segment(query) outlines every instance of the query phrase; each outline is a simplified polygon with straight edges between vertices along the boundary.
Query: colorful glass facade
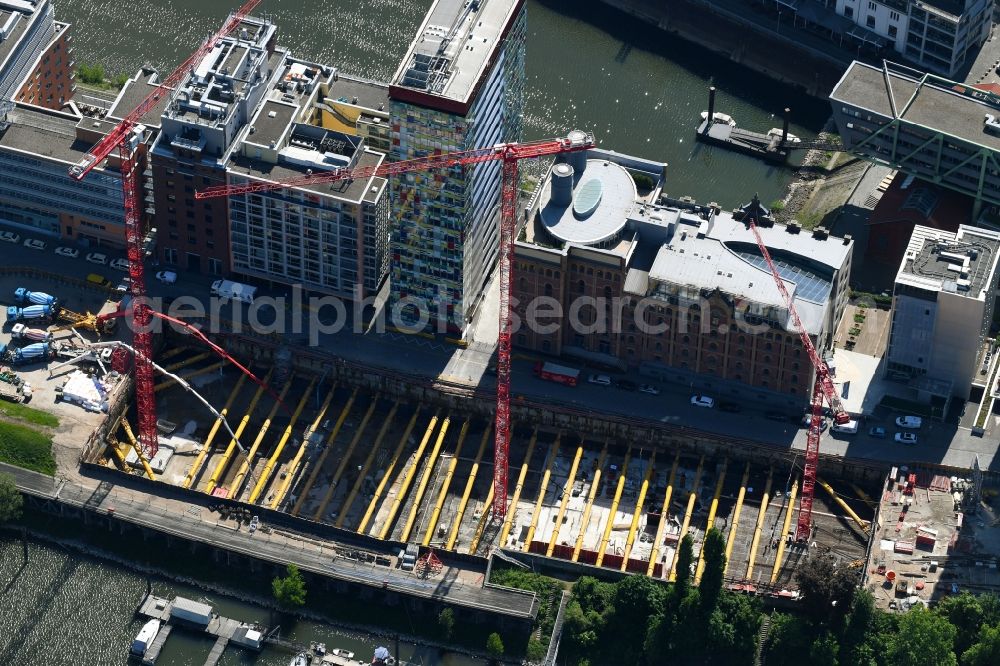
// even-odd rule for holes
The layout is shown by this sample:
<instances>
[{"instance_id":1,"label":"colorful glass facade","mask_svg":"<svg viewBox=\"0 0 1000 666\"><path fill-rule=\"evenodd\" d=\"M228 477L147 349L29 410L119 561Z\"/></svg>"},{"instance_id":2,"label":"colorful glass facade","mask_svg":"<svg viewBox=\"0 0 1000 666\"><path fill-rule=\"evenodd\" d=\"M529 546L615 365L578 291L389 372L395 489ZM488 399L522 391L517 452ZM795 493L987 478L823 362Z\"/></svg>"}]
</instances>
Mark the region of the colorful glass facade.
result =
<instances>
[{"instance_id":1,"label":"colorful glass facade","mask_svg":"<svg viewBox=\"0 0 1000 666\"><path fill-rule=\"evenodd\" d=\"M437 325L438 313L446 313L448 332L462 333L476 308L496 262L501 170L500 162L467 167L457 167L447 171L413 172L392 178L391 304L401 306L403 319L410 323L417 321L417 307L427 307L431 314L430 326ZM507 35L467 114L461 115L397 100L390 100L391 160L395 161L454 151L462 151L522 139L523 122L525 13L522 9Z\"/></svg>"}]
</instances>

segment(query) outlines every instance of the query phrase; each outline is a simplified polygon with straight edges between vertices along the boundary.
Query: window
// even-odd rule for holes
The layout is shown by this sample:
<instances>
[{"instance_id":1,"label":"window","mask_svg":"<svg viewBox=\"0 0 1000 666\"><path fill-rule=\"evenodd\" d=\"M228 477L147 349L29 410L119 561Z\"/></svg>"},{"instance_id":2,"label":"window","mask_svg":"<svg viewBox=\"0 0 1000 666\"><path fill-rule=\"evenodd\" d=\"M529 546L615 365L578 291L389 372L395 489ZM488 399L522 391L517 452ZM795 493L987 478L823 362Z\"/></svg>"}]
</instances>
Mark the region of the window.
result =
<instances>
[{"instance_id":1,"label":"window","mask_svg":"<svg viewBox=\"0 0 1000 666\"><path fill-rule=\"evenodd\" d=\"M894 39L896 38L898 34L898 30L896 26L892 25L891 25L889 26L888 27L888 36Z\"/></svg>"},{"instance_id":2,"label":"window","mask_svg":"<svg viewBox=\"0 0 1000 666\"><path fill-rule=\"evenodd\" d=\"M878 8L877 7L876 3L872 0L868 1L868 8L873 11L874 11Z\"/></svg>"},{"instance_id":3,"label":"window","mask_svg":"<svg viewBox=\"0 0 1000 666\"><path fill-rule=\"evenodd\" d=\"M894 11L890 11L890 20L893 21L897 21L900 19L900 15L898 12Z\"/></svg>"},{"instance_id":4,"label":"window","mask_svg":"<svg viewBox=\"0 0 1000 666\"><path fill-rule=\"evenodd\" d=\"M869 15L866 20L866 24L868 28L875 28L876 21L874 15Z\"/></svg>"},{"instance_id":5,"label":"window","mask_svg":"<svg viewBox=\"0 0 1000 666\"><path fill-rule=\"evenodd\" d=\"M853 8L849 6L845 6L844 9L844 16L847 18L853 18L854 10Z\"/></svg>"}]
</instances>

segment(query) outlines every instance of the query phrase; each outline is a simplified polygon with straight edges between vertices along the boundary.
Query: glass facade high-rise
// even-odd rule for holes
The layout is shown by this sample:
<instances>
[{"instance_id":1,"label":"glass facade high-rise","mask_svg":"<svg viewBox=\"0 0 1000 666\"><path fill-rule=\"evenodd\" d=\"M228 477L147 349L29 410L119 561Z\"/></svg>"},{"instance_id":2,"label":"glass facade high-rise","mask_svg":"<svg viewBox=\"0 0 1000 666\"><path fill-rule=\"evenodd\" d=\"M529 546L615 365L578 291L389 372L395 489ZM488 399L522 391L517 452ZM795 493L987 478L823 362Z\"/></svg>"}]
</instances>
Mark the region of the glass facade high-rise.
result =
<instances>
[{"instance_id":1,"label":"glass facade high-rise","mask_svg":"<svg viewBox=\"0 0 1000 666\"><path fill-rule=\"evenodd\" d=\"M450 152L470 150L522 139L523 118L525 3L521 0L489 0L468 3L451 0L436 0L390 86L391 160L397 161ZM427 306L431 327L445 317L449 333L462 334L477 308L497 259L501 168L500 162L443 170L406 173L392 178L391 302L409 322L417 321L417 307Z\"/></svg>"}]
</instances>

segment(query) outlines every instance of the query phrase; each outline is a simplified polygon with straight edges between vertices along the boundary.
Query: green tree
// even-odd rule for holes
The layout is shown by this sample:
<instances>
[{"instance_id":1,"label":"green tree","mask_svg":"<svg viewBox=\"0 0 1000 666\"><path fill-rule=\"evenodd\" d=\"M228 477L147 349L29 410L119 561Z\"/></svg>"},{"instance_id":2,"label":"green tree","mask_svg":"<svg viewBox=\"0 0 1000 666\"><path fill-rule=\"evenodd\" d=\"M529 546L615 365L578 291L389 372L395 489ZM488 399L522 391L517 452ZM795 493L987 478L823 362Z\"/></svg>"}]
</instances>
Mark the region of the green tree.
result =
<instances>
[{"instance_id":1,"label":"green tree","mask_svg":"<svg viewBox=\"0 0 1000 666\"><path fill-rule=\"evenodd\" d=\"M978 641L969 648L962 656L962 666L995 666L1000 663L1000 625L995 626L983 626L980 630Z\"/></svg>"},{"instance_id":2,"label":"green tree","mask_svg":"<svg viewBox=\"0 0 1000 666\"><path fill-rule=\"evenodd\" d=\"M706 532L703 548L704 560L704 569L699 585L700 596L704 615L709 615L716 609L723 585L723 579L726 566L726 539L719 530L713 527Z\"/></svg>"},{"instance_id":3,"label":"green tree","mask_svg":"<svg viewBox=\"0 0 1000 666\"><path fill-rule=\"evenodd\" d=\"M859 590L855 592L851 608L846 619L841 646L841 661L846 664L861 666L873 666L877 649L880 644L878 632L874 630L875 619L877 615L873 595L866 590Z\"/></svg>"},{"instance_id":4,"label":"green tree","mask_svg":"<svg viewBox=\"0 0 1000 666\"><path fill-rule=\"evenodd\" d=\"M831 631L827 630L812 643L809 652L809 658L810 666L839 666L838 655L840 647L838 638Z\"/></svg>"},{"instance_id":5,"label":"green tree","mask_svg":"<svg viewBox=\"0 0 1000 666\"><path fill-rule=\"evenodd\" d=\"M281 608L287 610L303 606L305 602L306 592L305 583L301 573L296 565L289 564L286 570L288 574L284 577L277 577L273 579L272 584L273 595Z\"/></svg>"},{"instance_id":6,"label":"green tree","mask_svg":"<svg viewBox=\"0 0 1000 666\"><path fill-rule=\"evenodd\" d=\"M454 613L452 609L449 607L443 609L438 616L438 625L442 635L445 640L449 640L453 636L455 622Z\"/></svg>"},{"instance_id":7,"label":"green tree","mask_svg":"<svg viewBox=\"0 0 1000 666\"><path fill-rule=\"evenodd\" d=\"M858 573L839 563L829 554L814 554L796 570L796 579L802 593L802 609L813 621L827 624L832 627L839 627L840 621L849 611L858 579Z\"/></svg>"},{"instance_id":8,"label":"green tree","mask_svg":"<svg viewBox=\"0 0 1000 666\"><path fill-rule=\"evenodd\" d=\"M23 499L14 482L14 480L10 475L0 474L0 524L13 521L19 519L22 513Z\"/></svg>"},{"instance_id":9,"label":"green tree","mask_svg":"<svg viewBox=\"0 0 1000 666\"><path fill-rule=\"evenodd\" d=\"M767 666L802 666L803 656L810 652L815 632L805 619L796 615L778 613L773 618L765 650Z\"/></svg>"},{"instance_id":10,"label":"green tree","mask_svg":"<svg viewBox=\"0 0 1000 666\"><path fill-rule=\"evenodd\" d=\"M502 639L498 633L494 632L487 637L486 647L487 653L493 657L499 657L503 655L505 650Z\"/></svg>"},{"instance_id":11,"label":"green tree","mask_svg":"<svg viewBox=\"0 0 1000 666\"><path fill-rule=\"evenodd\" d=\"M888 638L888 658L891 663L912 666L954 666L958 663L953 650L956 628L945 618L923 608L914 608L900 617L898 630Z\"/></svg>"},{"instance_id":12,"label":"green tree","mask_svg":"<svg viewBox=\"0 0 1000 666\"><path fill-rule=\"evenodd\" d=\"M757 639L762 617L759 599L743 595L731 594L722 594L709 618L705 642L710 656L709 663L718 664L745 664L752 663L756 648ZM705 608L705 603L703 599L700 604Z\"/></svg>"},{"instance_id":13,"label":"green tree","mask_svg":"<svg viewBox=\"0 0 1000 666\"><path fill-rule=\"evenodd\" d=\"M607 635L610 640L602 641L602 647L608 647L604 652L606 656L622 663L641 663L644 650L644 640L647 635L651 618L655 617L664 605L665 591L664 587L645 576L628 576L615 583L614 611L607 615Z\"/></svg>"},{"instance_id":14,"label":"green tree","mask_svg":"<svg viewBox=\"0 0 1000 666\"><path fill-rule=\"evenodd\" d=\"M983 610L977 598L967 591L958 595L945 597L934 610L941 616L947 618L956 629L954 648L955 655L961 655L977 641L983 619Z\"/></svg>"},{"instance_id":15,"label":"green tree","mask_svg":"<svg viewBox=\"0 0 1000 666\"><path fill-rule=\"evenodd\" d=\"M676 578L673 590L673 594L675 605L679 605L686 597L691 581L691 566L694 560L693 555L693 548L694 542L693 538L690 534L686 534L679 544L676 563Z\"/></svg>"}]
</instances>

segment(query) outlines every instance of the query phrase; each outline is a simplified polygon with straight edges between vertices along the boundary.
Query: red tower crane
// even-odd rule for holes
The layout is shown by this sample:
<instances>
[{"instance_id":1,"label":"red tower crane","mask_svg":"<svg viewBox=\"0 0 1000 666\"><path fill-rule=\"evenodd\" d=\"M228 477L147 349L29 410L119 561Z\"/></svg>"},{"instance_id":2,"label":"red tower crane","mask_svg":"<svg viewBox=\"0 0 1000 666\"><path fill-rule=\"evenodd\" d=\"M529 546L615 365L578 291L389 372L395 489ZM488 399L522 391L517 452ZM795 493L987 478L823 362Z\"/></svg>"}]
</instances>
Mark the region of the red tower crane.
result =
<instances>
[{"instance_id":1,"label":"red tower crane","mask_svg":"<svg viewBox=\"0 0 1000 666\"><path fill-rule=\"evenodd\" d=\"M508 143L479 149L436 155L384 164L376 167L346 168L313 174L281 182L259 181L247 184L211 187L195 193L197 199L243 194L373 177L387 177L408 172L472 165L496 161L502 161L501 213L499 241L500 293L497 377L497 402L495 428L493 519L504 519L507 508L507 483L510 434L510 374L511 340L510 291L512 282L514 237L516 232L518 193L518 164L520 160L583 151L595 146L592 135L574 131L569 137L523 143Z\"/></svg>"},{"instance_id":2,"label":"red tower crane","mask_svg":"<svg viewBox=\"0 0 1000 666\"><path fill-rule=\"evenodd\" d=\"M204 57L225 37L240 25L261 0L248 0L235 13L231 14L221 29L209 38L116 126L69 170L70 177L80 180L117 150L119 156L123 195L126 245L130 279L130 292L133 297L133 317L135 388L140 447L147 457L152 457L158 450L157 421L152 360L152 339L150 310L145 298L146 294L143 263L144 255L144 229L140 205L142 194L137 173L136 151L142 139L141 121L164 97L169 95Z\"/></svg>"},{"instance_id":3,"label":"red tower crane","mask_svg":"<svg viewBox=\"0 0 1000 666\"><path fill-rule=\"evenodd\" d=\"M806 542L810 536L812 522L811 518L818 464L824 397L829 403L836 423L844 424L850 421L850 417L844 409L831 378L829 368L818 353L799 317L791 297L762 238L757 225L757 219L761 208L756 194L745 219L768 266L788 309L793 322L816 373L811 402L812 407L807 439L800 506L795 537L798 542Z\"/></svg>"}]
</instances>

